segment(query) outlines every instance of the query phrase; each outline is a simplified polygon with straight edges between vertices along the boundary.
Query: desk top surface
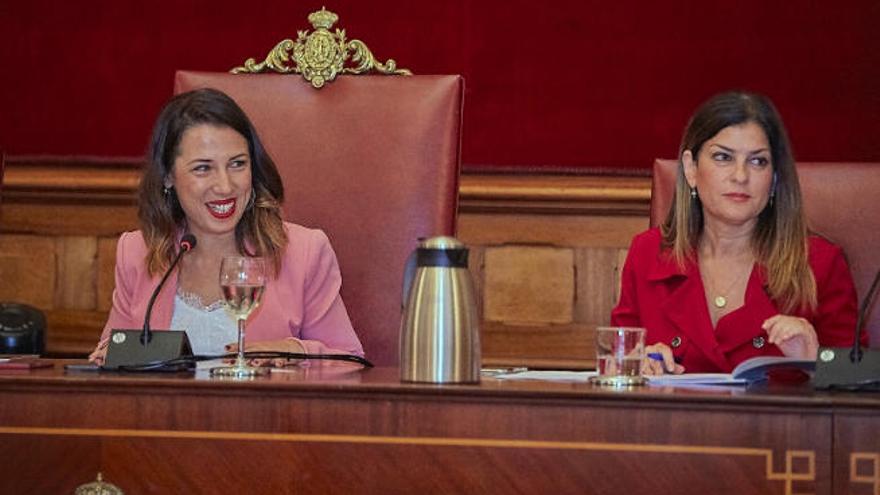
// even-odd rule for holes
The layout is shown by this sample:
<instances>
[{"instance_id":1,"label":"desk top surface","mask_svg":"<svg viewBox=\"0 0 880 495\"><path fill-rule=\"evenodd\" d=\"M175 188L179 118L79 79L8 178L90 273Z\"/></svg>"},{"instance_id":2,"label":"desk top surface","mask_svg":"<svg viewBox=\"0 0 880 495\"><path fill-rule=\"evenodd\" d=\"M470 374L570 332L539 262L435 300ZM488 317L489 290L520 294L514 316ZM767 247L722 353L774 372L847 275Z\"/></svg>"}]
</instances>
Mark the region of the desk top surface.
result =
<instances>
[{"instance_id":1,"label":"desk top surface","mask_svg":"<svg viewBox=\"0 0 880 495\"><path fill-rule=\"evenodd\" d=\"M285 370L249 380L222 379L212 377L205 371L194 373L128 373L67 371L63 365L84 361L56 360L51 367L28 370L0 370L0 392L25 389L46 391L87 390L110 393L153 394L173 393L247 395L346 395L354 397L390 399L441 398L445 400L490 400L501 399L519 401L597 401L671 403L710 406L720 404L731 405L791 407L825 409L829 408L880 409L880 394L814 391L808 384L758 384L747 387L743 386L690 387L646 386L619 389L597 386L589 383L528 380L508 380L486 377L478 384L429 384L400 382L398 368L380 368L364 369L350 364L325 364Z\"/></svg>"}]
</instances>

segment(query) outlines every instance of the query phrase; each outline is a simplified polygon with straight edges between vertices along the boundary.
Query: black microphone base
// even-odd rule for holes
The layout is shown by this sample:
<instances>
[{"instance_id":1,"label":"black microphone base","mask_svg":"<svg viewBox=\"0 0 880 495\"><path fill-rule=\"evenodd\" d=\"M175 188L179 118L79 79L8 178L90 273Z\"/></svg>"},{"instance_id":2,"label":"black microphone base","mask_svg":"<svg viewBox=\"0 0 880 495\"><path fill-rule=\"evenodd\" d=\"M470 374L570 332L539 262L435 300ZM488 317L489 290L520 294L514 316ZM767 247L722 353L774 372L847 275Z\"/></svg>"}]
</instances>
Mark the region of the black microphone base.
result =
<instances>
[{"instance_id":1,"label":"black microphone base","mask_svg":"<svg viewBox=\"0 0 880 495\"><path fill-rule=\"evenodd\" d=\"M164 367L162 363L192 355L192 350L187 334L183 331L153 331L149 342L144 345L141 341L142 330L123 330L113 329L111 334L104 362L102 369L109 370L136 371L178 371L192 369L194 362L176 363Z\"/></svg>"},{"instance_id":2,"label":"black microphone base","mask_svg":"<svg viewBox=\"0 0 880 495\"><path fill-rule=\"evenodd\" d=\"M843 348L819 348L818 357L813 382L815 389L835 389L880 391L880 350L862 349L862 360L854 362L851 358L852 348L847 347Z\"/></svg>"}]
</instances>

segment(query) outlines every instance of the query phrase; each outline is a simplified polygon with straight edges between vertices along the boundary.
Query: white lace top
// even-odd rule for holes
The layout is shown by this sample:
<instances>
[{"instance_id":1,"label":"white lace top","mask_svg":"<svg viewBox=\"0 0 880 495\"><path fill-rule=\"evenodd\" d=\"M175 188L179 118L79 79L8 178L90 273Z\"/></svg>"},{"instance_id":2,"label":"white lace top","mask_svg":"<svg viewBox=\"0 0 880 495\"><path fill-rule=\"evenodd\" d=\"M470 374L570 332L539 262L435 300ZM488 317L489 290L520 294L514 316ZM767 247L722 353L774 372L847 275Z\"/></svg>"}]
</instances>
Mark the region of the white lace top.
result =
<instances>
[{"instance_id":1,"label":"white lace top","mask_svg":"<svg viewBox=\"0 0 880 495\"><path fill-rule=\"evenodd\" d=\"M186 292L178 288L175 297L171 329L184 329L188 335L194 355L217 355L226 353L224 346L237 341L237 324L224 309L224 303L222 299L206 305L202 302L198 295Z\"/></svg>"}]
</instances>

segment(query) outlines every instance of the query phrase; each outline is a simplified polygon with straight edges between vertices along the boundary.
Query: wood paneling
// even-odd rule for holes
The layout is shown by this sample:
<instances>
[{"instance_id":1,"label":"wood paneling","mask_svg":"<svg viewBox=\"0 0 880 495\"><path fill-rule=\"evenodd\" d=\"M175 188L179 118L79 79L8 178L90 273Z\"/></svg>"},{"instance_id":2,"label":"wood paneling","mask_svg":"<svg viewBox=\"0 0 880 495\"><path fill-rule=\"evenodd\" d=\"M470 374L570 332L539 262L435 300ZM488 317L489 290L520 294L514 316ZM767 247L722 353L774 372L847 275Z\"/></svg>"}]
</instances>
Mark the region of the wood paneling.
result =
<instances>
[{"instance_id":1,"label":"wood paneling","mask_svg":"<svg viewBox=\"0 0 880 495\"><path fill-rule=\"evenodd\" d=\"M486 363L548 367L591 368L594 364L593 332L596 326L607 324L619 291L619 273L632 237L647 227L647 212L650 195L650 178L634 176L566 176L482 174L465 174L461 177L458 234L472 249L471 269L481 300L483 357Z\"/></svg>"},{"instance_id":2,"label":"wood paneling","mask_svg":"<svg viewBox=\"0 0 880 495\"><path fill-rule=\"evenodd\" d=\"M60 364L20 375L0 374L0 442L11 462L0 463L0 493L72 493L75 486L93 480L98 470L128 493L166 493L170 487L185 493L336 493L649 493L666 494L687 492L721 494L761 493L782 494L871 493L878 439L875 426L880 399L869 395L818 392L797 385L699 389L654 387L610 389L579 382L517 381L486 378L478 385L401 384L398 369L316 365L246 381L216 380L204 374L126 374L66 373ZM857 478L837 469L852 460L858 465ZM44 467L21 466L21 458Z\"/></svg>"},{"instance_id":3,"label":"wood paneling","mask_svg":"<svg viewBox=\"0 0 880 495\"><path fill-rule=\"evenodd\" d=\"M97 253L97 309L100 311L109 311L112 303L112 294L115 283L115 259L117 238L98 238Z\"/></svg>"},{"instance_id":4,"label":"wood paneling","mask_svg":"<svg viewBox=\"0 0 880 495\"><path fill-rule=\"evenodd\" d=\"M486 361L583 367L592 365L592 328L606 323L617 292L618 272L631 237L646 227L650 181L648 177L628 175L483 174L465 172L460 183L459 237L470 246L470 269L474 279L480 313L484 318L482 342ZM96 342L111 305L116 239L121 232L137 228L135 197L140 167L140 159L109 160L89 158L9 157L0 206L0 275L6 283L0 287L1 299L30 303L48 312L47 350L53 355L85 355Z\"/></svg>"},{"instance_id":5,"label":"wood paneling","mask_svg":"<svg viewBox=\"0 0 880 495\"><path fill-rule=\"evenodd\" d=\"M527 324L564 324L572 322L575 290L574 263L574 254L571 248L511 245L485 248L483 259L483 319L488 321Z\"/></svg>"},{"instance_id":6,"label":"wood paneling","mask_svg":"<svg viewBox=\"0 0 880 495\"><path fill-rule=\"evenodd\" d=\"M55 239L48 237L3 234L0 239L0 298L5 301L25 302L41 309L45 310L54 308L54 289L56 285L56 252Z\"/></svg>"},{"instance_id":7,"label":"wood paneling","mask_svg":"<svg viewBox=\"0 0 880 495\"><path fill-rule=\"evenodd\" d=\"M619 287L619 272L622 267L622 260L620 254L621 249L609 248L579 248L576 252L577 280L577 288L576 321L605 324L609 322L610 313L617 301L618 291L608 289Z\"/></svg>"},{"instance_id":8,"label":"wood paneling","mask_svg":"<svg viewBox=\"0 0 880 495\"><path fill-rule=\"evenodd\" d=\"M836 416L834 426L834 457L833 476L835 493L868 494L872 495L880 493L880 415L874 412L851 410Z\"/></svg>"},{"instance_id":9,"label":"wood paneling","mask_svg":"<svg viewBox=\"0 0 880 495\"><path fill-rule=\"evenodd\" d=\"M55 291L55 308L59 308L79 310L93 310L97 308L97 272L96 268L97 248L97 238L93 236L65 236L56 238L56 258L57 262L56 271L57 275Z\"/></svg>"},{"instance_id":10,"label":"wood paneling","mask_svg":"<svg viewBox=\"0 0 880 495\"><path fill-rule=\"evenodd\" d=\"M46 337L46 351L52 355L72 357L85 356L95 347L107 318L107 311L60 309L46 311L48 330Z\"/></svg>"},{"instance_id":11,"label":"wood paneling","mask_svg":"<svg viewBox=\"0 0 880 495\"><path fill-rule=\"evenodd\" d=\"M472 245L500 245L514 242L579 247L600 247L619 248L628 246L634 234L646 229L648 225L647 214L636 216L618 216L583 214L545 214L523 213L498 214L470 213L463 201L458 222L458 236Z\"/></svg>"}]
</instances>

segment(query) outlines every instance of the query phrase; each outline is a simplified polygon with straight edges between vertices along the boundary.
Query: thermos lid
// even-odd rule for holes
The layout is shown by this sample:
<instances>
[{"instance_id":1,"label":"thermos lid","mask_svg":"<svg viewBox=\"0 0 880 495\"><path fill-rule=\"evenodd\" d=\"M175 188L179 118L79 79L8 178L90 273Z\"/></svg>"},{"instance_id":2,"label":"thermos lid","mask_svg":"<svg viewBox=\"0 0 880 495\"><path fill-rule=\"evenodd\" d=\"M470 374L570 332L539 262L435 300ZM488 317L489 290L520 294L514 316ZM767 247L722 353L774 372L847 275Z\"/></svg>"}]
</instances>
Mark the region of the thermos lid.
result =
<instances>
[{"instance_id":1,"label":"thermos lid","mask_svg":"<svg viewBox=\"0 0 880 495\"><path fill-rule=\"evenodd\" d=\"M421 242L416 252L417 267L438 267L461 268L467 269L468 263L468 250L465 244L452 237L444 236L440 236L427 239Z\"/></svg>"},{"instance_id":2,"label":"thermos lid","mask_svg":"<svg viewBox=\"0 0 880 495\"><path fill-rule=\"evenodd\" d=\"M426 239L419 244L419 248L432 249L463 249L467 247L456 238L448 236L439 236Z\"/></svg>"}]
</instances>

